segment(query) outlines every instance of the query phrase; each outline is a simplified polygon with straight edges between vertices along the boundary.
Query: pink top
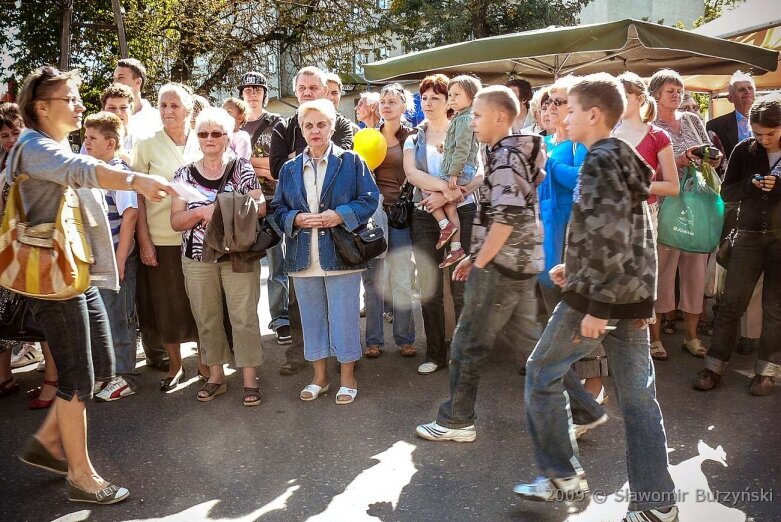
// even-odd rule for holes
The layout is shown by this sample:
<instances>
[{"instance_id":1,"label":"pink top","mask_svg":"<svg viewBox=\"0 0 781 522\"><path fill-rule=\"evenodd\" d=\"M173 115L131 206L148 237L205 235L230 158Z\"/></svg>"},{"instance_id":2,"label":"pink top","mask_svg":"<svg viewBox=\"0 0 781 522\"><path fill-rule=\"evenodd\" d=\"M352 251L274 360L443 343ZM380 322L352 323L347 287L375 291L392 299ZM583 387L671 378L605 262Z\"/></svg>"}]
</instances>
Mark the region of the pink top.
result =
<instances>
[{"instance_id":1,"label":"pink top","mask_svg":"<svg viewBox=\"0 0 781 522\"><path fill-rule=\"evenodd\" d=\"M637 145L636 150L639 154L655 172L652 182L657 179L659 164L658 153L671 144L670 138L666 131L650 123L648 132L641 142ZM657 199L656 195L651 195L648 199L649 204L655 203Z\"/></svg>"}]
</instances>

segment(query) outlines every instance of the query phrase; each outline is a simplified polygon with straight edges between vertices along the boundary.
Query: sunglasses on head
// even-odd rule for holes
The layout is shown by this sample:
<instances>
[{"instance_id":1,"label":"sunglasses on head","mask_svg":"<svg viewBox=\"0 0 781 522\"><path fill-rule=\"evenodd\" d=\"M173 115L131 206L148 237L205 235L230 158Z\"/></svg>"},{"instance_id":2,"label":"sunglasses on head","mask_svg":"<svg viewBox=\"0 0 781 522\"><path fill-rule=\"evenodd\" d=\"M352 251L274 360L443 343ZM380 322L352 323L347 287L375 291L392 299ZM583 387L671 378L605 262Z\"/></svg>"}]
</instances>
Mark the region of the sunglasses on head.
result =
<instances>
[{"instance_id":1,"label":"sunglasses on head","mask_svg":"<svg viewBox=\"0 0 781 522\"><path fill-rule=\"evenodd\" d=\"M205 139L209 137L216 139L220 138L226 135L228 133L217 131L213 131L209 132L205 131L200 131L196 134L198 138Z\"/></svg>"}]
</instances>

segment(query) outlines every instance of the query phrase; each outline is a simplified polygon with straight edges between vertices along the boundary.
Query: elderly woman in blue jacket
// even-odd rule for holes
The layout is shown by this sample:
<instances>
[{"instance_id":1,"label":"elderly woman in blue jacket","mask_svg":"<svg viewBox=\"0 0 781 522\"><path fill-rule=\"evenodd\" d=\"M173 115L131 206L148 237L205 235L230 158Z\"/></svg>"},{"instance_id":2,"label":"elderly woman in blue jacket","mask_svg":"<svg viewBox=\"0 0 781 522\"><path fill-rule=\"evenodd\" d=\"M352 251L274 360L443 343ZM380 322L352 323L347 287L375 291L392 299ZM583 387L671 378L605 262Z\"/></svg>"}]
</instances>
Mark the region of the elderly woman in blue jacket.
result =
<instances>
[{"instance_id":1,"label":"elderly woman in blue jacket","mask_svg":"<svg viewBox=\"0 0 781 522\"><path fill-rule=\"evenodd\" d=\"M357 395L357 384L354 374L354 364L362 355L359 326L359 296L362 266L347 266L338 255L329 229L342 226L351 231L366 224L378 207L379 190L368 168L355 152L343 150L331 142L336 116L334 107L327 99L305 102L298 108L298 118L307 147L302 153L285 163L280 172L278 185L272 204L275 221L284 232L286 245L285 270L295 286L302 320L305 358L313 362L314 378L300 393L301 400L312 401L328 391L327 358L334 355L341 364L341 386L336 396L336 404L351 404Z\"/></svg>"}]
</instances>

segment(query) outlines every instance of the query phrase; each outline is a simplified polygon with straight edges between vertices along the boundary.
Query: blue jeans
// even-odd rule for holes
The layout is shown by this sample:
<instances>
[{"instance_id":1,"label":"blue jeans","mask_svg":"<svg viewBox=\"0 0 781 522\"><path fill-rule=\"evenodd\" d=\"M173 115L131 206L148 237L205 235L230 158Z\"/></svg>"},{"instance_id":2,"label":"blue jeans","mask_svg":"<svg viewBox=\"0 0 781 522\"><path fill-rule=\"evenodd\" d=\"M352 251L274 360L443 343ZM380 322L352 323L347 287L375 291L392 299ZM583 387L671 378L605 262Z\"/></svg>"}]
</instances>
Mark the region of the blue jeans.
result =
<instances>
[{"instance_id":1,"label":"blue jeans","mask_svg":"<svg viewBox=\"0 0 781 522\"><path fill-rule=\"evenodd\" d=\"M267 281L267 285L269 308L271 320L269 324L269 328L276 331L276 329L284 325L290 325L288 310L289 303L288 292L289 284L288 277L284 272L284 241L267 251L266 259L269 267L269 273ZM268 220L276 230L281 238L283 235L273 223L273 220Z\"/></svg>"},{"instance_id":2,"label":"blue jeans","mask_svg":"<svg viewBox=\"0 0 781 522\"><path fill-rule=\"evenodd\" d=\"M85 293L66 301L54 301L29 298L29 306L34 319L42 326L58 372L58 383L57 396L69 402L76 394L81 401L92 399L95 380L107 381L114 377L114 357L108 318L98 289L90 286Z\"/></svg>"},{"instance_id":3,"label":"blue jeans","mask_svg":"<svg viewBox=\"0 0 781 522\"><path fill-rule=\"evenodd\" d=\"M654 367L650 355L648 328L638 329L632 320L610 320L617 327L596 339L585 338L580 335L580 325L584 315L562 302L556 308L540 340L528 360L525 387L525 410L538 464L544 475L549 478L569 477L581 472L577 443L571 435L570 398L564 387L563 378L574 362L589 355L600 342L606 351L625 425L628 476L631 495L629 510L646 510L674 505L674 485L669 473L666 440L661 409L656 399Z\"/></svg>"},{"instance_id":4,"label":"blue jeans","mask_svg":"<svg viewBox=\"0 0 781 522\"><path fill-rule=\"evenodd\" d=\"M138 324L135 299L136 279L138 264L137 254L133 251L126 260L124 280L120 282L120 289L118 293L107 289L99 289L108 316L113 344L116 368L116 374L123 376L128 383L133 389L137 389L138 383L138 374L136 367L137 330Z\"/></svg>"},{"instance_id":5,"label":"blue jeans","mask_svg":"<svg viewBox=\"0 0 781 522\"><path fill-rule=\"evenodd\" d=\"M367 346L384 344L383 319L385 292L385 266L390 272L393 309L393 334L395 342L398 346L415 343L415 330L412 306L412 279L414 267L411 259L412 248L410 229L399 229L389 228L388 251L385 258L372 260L372 266L364 272L366 316L366 334L365 341Z\"/></svg>"}]
</instances>

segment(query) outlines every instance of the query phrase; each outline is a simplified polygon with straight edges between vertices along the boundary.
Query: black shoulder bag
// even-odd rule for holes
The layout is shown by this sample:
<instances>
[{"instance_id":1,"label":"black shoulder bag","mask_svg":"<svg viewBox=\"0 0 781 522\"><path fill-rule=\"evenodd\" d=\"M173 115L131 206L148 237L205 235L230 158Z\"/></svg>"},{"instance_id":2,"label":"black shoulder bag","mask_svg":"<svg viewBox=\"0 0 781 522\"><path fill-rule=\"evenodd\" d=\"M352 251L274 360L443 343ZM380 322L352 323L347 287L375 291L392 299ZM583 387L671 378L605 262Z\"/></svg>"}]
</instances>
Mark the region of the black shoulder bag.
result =
<instances>
[{"instance_id":1,"label":"black shoulder bag","mask_svg":"<svg viewBox=\"0 0 781 522\"><path fill-rule=\"evenodd\" d=\"M415 187L409 181L405 181L401 188L401 192L398 198L388 211L388 222L389 226L395 229L407 229L410 225L413 208L413 195Z\"/></svg>"}]
</instances>

